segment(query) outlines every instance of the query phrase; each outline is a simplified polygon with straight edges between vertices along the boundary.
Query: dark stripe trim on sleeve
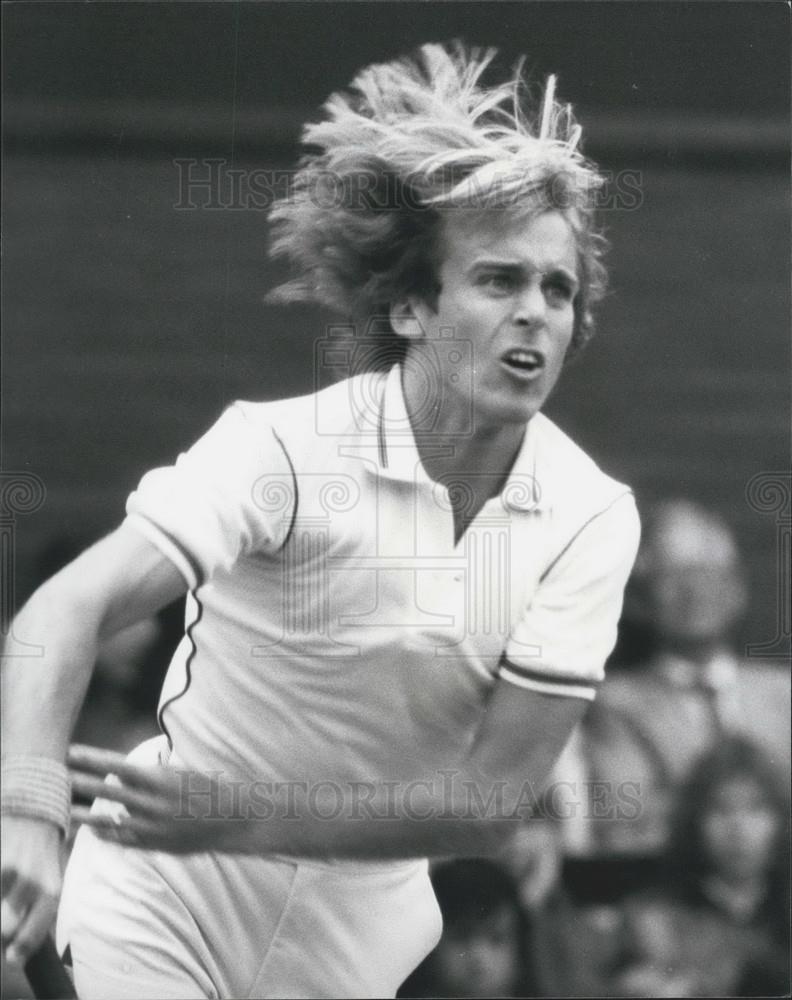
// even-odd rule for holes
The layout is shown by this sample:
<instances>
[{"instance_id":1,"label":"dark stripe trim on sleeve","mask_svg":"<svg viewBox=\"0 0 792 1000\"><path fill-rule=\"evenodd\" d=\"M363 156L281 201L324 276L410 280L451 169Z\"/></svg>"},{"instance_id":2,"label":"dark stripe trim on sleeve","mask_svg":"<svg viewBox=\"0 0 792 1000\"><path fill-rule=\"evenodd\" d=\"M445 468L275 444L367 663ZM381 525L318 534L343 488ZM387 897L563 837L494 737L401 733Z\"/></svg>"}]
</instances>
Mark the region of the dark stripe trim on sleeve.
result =
<instances>
[{"instance_id":1,"label":"dark stripe trim on sleeve","mask_svg":"<svg viewBox=\"0 0 792 1000\"><path fill-rule=\"evenodd\" d=\"M578 678L566 676L556 676L523 667L515 664L504 656L501 660L500 667L527 679L549 684L557 684L563 686L596 687L601 684L600 680L588 678Z\"/></svg>"},{"instance_id":2,"label":"dark stripe trim on sleeve","mask_svg":"<svg viewBox=\"0 0 792 1000\"><path fill-rule=\"evenodd\" d=\"M590 517L578 530L567 543L544 571L538 582L542 583L562 558L568 551L577 539L588 526L608 511L617 503L626 496L633 495L633 491L628 489L623 493L616 497L613 501L600 511Z\"/></svg>"},{"instance_id":3,"label":"dark stripe trim on sleeve","mask_svg":"<svg viewBox=\"0 0 792 1000\"><path fill-rule=\"evenodd\" d=\"M299 503L299 492L298 481L293 463L289 454L283 442L277 433L272 428L272 434L282 450L289 466L294 486L294 502L292 514L288 530L281 546L281 550L287 545L292 535L296 520Z\"/></svg>"}]
</instances>

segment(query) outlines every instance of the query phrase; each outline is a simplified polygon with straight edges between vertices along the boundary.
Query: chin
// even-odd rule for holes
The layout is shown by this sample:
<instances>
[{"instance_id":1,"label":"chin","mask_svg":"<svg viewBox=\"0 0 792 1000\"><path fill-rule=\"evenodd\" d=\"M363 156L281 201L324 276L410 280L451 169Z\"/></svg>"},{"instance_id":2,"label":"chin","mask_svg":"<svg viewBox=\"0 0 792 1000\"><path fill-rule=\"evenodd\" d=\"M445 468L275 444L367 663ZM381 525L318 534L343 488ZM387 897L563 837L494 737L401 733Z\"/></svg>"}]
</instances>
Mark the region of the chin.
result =
<instances>
[{"instance_id":1,"label":"chin","mask_svg":"<svg viewBox=\"0 0 792 1000\"><path fill-rule=\"evenodd\" d=\"M524 399L519 401L505 400L499 405L492 405L492 401L488 401L489 405L478 410L476 415L481 426L494 425L526 424L540 410L544 400L528 400Z\"/></svg>"}]
</instances>

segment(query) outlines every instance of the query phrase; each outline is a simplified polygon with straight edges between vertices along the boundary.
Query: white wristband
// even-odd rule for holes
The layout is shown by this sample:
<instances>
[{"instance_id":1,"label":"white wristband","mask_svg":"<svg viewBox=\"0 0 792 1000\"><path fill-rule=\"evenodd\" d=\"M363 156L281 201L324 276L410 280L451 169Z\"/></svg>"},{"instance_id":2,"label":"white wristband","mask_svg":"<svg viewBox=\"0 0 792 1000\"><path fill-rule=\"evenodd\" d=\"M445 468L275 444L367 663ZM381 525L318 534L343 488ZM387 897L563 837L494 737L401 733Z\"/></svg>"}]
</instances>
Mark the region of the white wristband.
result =
<instances>
[{"instance_id":1,"label":"white wristband","mask_svg":"<svg viewBox=\"0 0 792 1000\"><path fill-rule=\"evenodd\" d=\"M18 754L3 754L2 759L2 786L0 790L0 810L3 815L14 815L46 820L58 826L66 837L69 829L71 794L69 772L63 763L48 757Z\"/></svg>"}]
</instances>

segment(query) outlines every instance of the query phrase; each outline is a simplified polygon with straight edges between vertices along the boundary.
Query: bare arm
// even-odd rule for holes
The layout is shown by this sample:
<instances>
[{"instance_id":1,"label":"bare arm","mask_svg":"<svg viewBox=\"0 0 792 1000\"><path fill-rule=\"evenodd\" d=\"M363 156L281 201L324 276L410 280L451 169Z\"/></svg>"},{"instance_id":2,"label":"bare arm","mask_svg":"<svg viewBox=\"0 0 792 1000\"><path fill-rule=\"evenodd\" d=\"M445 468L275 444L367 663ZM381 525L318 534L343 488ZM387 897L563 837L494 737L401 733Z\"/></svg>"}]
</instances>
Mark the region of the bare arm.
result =
<instances>
[{"instance_id":1,"label":"bare arm","mask_svg":"<svg viewBox=\"0 0 792 1000\"><path fill-rule=\"evenodd\" d=\"M75 779L80 791L125 803L131 815L123 827L81 810L79 816L112 838L176 852L214 850L241 853L368 859L404 858L424 856L497 854L505 847L541 785L588 702L583 699L543 695L499 681L469 754L452 771L428 773L425 780L388 788L372 784L363 789L345 785L290 789L290 798L270 785L244 791L233 803L228 790L193 773L141 768L124 763L119 756L84 748L75 751L70 759L81 773ZM104 786L99 776L113 770L124 781L122 787Z\"/></svg>"},{"instance_id":2,"label":"bare arm","mask_svg":"<svg viewBox=\"0 0 792 1000\"><path fill-rule=\"evenodd\" d=\"M171 563L131 527L124 524L40 587L25 605L13 623L2 655L2 722L4 754L43 757L64 763L68 742L87 689L100 640L154 613L186 590L186 584ZM54 918L61 882L60 862L61 834L54 822L10 814L3 819L2 937L9 959L23 961L39 944ZM39 655L29 656L31 644L40 648Z\"/></svg>"},{"instance_id":3,"label":"bare arm","mask_svg":"<svg viewBox=\"0 0 792 1000\"><path fill-rule=\"evenodd\" d=\"M349 792L346 807L334 821L330 819L338 805L338 793L330 790L311 807L307 799L301 822L275 817L243 823L231 821L226 834L232 850L357 858L389 858L425 856L498 854L505 847L530 806L588 702L581 699L544 695L499 681L469 754L450 775L427 774L427 780L398 788L386 813L397 817L392 819L366 814Z\"/></svg>"},{"instance_id":4,"label":"bare arm","mask_svg":"<svg viewBox=\"0 0 792 1000\"><path fill-rule=\"evenodd\" d=\"M240 828L229 836L243 849L260 844L267 851L309 855L317 852L340 857L394 857L498 854L505 848L535 798L573 729L589 703L583 699L543 695L499 681L469 754L459 764L458 772L444 781L430 774L426 783L403 789L395 804L400 818L393 820L361 817L336 823L313 816L299 825L284 819L277 827L267 822L251 823L249 829ZM324 816L332 809L332 800L325 805Z\"/></svg>"},{"instance_id":5,"label":"bare arm","mask_svg":"<svg viewBox=\"0 0 792 1000\"><path fill-rule=\"evenodd\" d=\"M188 587L172 563L131 527L124 525L89 549L43 585L34 594L16 617L4 649L2 665L2 723L5 752L37 754L64 760L68 741L90 680L99 641L152 614L185 592ZM26 656L21 643L33 644L42 650L39 656Z\"/></svg>"}]
</instances>

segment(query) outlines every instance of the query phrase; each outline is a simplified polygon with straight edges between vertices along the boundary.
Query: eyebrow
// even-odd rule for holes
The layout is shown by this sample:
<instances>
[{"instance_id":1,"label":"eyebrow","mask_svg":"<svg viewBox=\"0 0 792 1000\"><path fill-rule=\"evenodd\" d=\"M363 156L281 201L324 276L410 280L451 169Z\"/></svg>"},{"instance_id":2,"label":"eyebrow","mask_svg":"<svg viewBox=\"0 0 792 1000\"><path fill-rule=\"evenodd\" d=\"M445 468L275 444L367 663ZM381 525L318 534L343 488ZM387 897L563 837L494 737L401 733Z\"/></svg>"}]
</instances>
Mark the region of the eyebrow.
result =
<instances>
[{"instance_id":1,"label":"eyebrow","mask_svg":"<svg viewBox=\"0 0 792 1000\"><path fill-rule=\"evenodd\" d=\"M531 266L525 263L511 259L489 258L482 258L474 262L470 269L471 273L489 269L506 271L516 274L531 274L538 273L546 276L552 274L560 274L564 276L576 285L580 284L576 270L570 270L566 265L555 263L543 268Z\"/></svg>"}]
</instances>

